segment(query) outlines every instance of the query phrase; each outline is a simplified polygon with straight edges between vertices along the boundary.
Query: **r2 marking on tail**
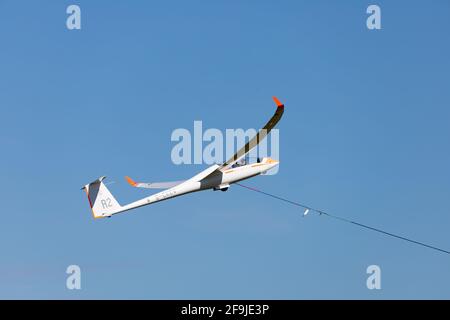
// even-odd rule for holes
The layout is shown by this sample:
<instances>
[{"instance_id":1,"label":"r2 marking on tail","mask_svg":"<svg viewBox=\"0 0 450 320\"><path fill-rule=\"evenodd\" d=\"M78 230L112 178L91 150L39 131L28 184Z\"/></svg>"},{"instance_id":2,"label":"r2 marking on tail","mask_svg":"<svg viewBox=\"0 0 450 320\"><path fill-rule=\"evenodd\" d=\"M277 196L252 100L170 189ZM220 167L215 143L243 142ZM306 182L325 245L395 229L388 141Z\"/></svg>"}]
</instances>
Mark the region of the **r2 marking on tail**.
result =
<instances>
[{"instance_id":1,"label":"r2 marking on tail","mask_svg":"<svg viewBox=\"0 0 450 320\"><path fill-rule=\"evenodd\" d=\"M112 206L111 199L109 198L105 198L107 199L103 199L101 200L102 208L105 209L112 208Z\"/></svg>"}]
</instances>

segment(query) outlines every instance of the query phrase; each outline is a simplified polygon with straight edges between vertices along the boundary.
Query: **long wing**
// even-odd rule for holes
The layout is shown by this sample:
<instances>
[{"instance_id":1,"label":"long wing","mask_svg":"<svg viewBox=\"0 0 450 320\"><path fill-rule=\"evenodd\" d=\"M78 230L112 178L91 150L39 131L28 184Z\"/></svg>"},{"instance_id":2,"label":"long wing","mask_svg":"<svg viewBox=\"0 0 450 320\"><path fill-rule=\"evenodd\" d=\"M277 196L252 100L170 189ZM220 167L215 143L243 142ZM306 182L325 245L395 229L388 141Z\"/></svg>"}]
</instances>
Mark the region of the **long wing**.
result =
<instances>
[{"instance_id":1,"label":"long wing","mask_svg":"<svg viewBox=\"0 0 450 320\"><path fill-rule=\"evenodd\" d=\"M247 154L251 150L259 144L267 135L271 130L277 124L281 118L284 112L284 105L274 96L273 99L277 105L277 109L275 113L265 126L258 132L256 136L251 139L248 143L229 159L224 163L222 165L219 169L222 169L230 166L235 163Z\"/></svg>"},{"instance_id":2,"label":"long wing","mask_svg":"<svg viewBox=\"0 0 450 320\"><path fill-rule=\"evenodd\" d=\"M175 186L184 182L184 180L180 181L162 182L146 183L140 182L136 182L132 179L130 177L126 176L125 178L130 185L134 187L140 188L155 189L166 189L171 188Z\"/></svg>"}]
</instances>

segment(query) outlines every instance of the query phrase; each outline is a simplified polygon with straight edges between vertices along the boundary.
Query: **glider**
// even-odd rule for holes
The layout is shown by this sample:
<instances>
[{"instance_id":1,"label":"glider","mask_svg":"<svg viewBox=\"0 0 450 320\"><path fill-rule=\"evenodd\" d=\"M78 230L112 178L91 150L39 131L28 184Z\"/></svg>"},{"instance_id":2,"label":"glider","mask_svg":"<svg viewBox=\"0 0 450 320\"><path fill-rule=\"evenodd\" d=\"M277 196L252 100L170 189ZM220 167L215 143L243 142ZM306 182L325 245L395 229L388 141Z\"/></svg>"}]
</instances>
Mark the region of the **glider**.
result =
<instances>
[{"instance_id":1,"label":"glider","mask_svg":"<svg viewBox=\"0 0 450 320\"><path fill-rule=\"evenodd\" d=\"M188 180L180 181L148 183L136 182L129 177L126 177L127 182L132 186L137 188L160 189L165 189L162 191L123 206L120 205L103 182L106 177L102 177L86 185L82 188L86 193L94 218L104 218L133 209L190 193L209 189L226 191L231 184L259 175L278 165L279 161L267 157L257 161L256 163L242 164L239 161L244 158L246 154L260 143L275 126L281 118L284 112L284 105L275 96L273 99L277 105L276 111L272 117L264 127L250 140L229 159L221 165L213 165Z\"/></svg>"}]
</instances>

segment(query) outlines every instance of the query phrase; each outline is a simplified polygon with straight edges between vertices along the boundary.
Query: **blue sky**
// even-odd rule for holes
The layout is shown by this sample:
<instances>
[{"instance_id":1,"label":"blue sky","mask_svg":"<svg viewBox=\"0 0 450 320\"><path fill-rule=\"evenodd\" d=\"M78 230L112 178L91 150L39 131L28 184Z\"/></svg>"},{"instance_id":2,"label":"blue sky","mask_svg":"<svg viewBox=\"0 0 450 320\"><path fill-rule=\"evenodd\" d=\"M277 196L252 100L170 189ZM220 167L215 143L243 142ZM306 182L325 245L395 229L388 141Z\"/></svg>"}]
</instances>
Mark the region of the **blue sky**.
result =
<instances>
[{"instance_id":1,"label":"blue sky","mask_svg":"<svg viewBox=\"0 0 450 320\"><path fill-rule=\"evenodd\" d=\"M177 128L192 128L194 120L202 120L205 128L251 128L263 125L275 110L270 96L277 95L287 106L280 124L280 169L277 175L254 178L248 184L370 225L450 249L449 160L450 75L449 1L376 1L382 11L382 30L369 31L366 27L368 1L72 1L0 1L0 164L2 205L0 231L0 298L123 298L178 299L217 298L254 299L363 298L450 298L450 257L316 215L303 219L299 209L235 186L226 192L205 191L146 207L110 219L94 221L81 186L104 174L114 183L108 187L123 205L150 193L130 188L122 178L127 175L146 181L182 180L204 169L204 165L175 166L171 161L171 132ZM66 28L66 7L78 3L82 12L82 30L70 31ZM66 268L75 263L82 269L82 290L66 290ZM366 268L375 263L382 270L382 290L368 290Z\"/></svg>"}]
</instances>

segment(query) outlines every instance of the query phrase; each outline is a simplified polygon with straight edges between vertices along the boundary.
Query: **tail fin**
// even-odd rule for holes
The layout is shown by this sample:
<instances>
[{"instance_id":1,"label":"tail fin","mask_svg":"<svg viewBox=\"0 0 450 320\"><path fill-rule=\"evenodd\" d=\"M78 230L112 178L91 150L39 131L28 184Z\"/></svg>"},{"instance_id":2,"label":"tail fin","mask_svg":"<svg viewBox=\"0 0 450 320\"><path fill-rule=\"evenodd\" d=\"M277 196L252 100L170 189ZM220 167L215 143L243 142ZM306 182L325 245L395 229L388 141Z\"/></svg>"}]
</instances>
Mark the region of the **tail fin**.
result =
<instances>
[{"instance_id":1,"label":"tail fin","mask_svg":"<svg viewBox=\"0 0 450 320\"><path fill-rule=\"evenodd\" d=\"M100 177L100 178L86 185L81 189L86 191L88 199L94 218L99 218L108 217L117 212L121 210L121 206L107 188L103 182L106 177Z\"/></svg>"}]
</instances>

